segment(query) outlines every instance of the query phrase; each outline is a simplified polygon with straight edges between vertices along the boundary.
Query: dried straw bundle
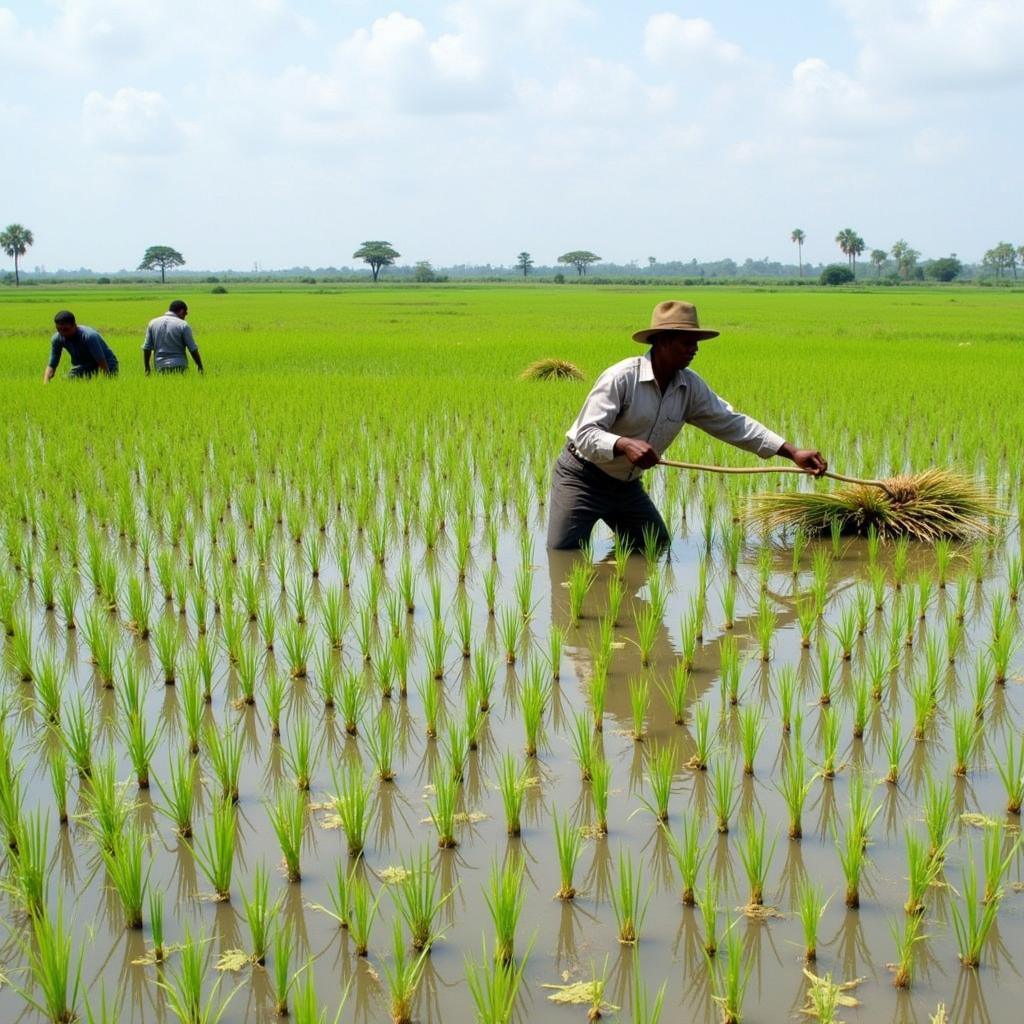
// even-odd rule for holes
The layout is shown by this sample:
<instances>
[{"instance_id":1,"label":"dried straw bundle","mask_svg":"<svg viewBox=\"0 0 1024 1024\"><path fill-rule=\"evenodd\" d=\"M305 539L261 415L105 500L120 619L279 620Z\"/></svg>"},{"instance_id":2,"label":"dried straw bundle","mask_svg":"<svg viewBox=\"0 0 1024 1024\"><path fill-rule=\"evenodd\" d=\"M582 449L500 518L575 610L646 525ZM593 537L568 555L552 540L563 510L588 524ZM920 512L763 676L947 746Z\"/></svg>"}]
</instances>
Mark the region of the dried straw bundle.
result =
<instances>
[{"instance_id":1,"label":"dried straw bundle","mask_svg":"<svg viewBox=\"0 0 1024 1024\"><path fill-rule=\"evenodd\" d=\"M809 534L828 532L836 521L843 534L865 534L872 524L883 539L904 535L928 542L944 537L956 539L993 533L992 517L1005 515L988 489L972 479L944 469L932 469L919 473L885 479L886 490L873 486L851 485L829 493L801 492L764 493L754 496L749 519L767 528L799 527Z\"/></svg>"},{"instance_id":2,"label":"dried straw bundle","mask_svg":"<svg viewBox=\"0 0 1024 1024\"><path fill-rule=\"evenodd\" d=\"M532 363L522 373L519 379L532 381L541 380L583 380L583 373L572 362L557 358L545 358Z\"/></svg>"}]
</instances>

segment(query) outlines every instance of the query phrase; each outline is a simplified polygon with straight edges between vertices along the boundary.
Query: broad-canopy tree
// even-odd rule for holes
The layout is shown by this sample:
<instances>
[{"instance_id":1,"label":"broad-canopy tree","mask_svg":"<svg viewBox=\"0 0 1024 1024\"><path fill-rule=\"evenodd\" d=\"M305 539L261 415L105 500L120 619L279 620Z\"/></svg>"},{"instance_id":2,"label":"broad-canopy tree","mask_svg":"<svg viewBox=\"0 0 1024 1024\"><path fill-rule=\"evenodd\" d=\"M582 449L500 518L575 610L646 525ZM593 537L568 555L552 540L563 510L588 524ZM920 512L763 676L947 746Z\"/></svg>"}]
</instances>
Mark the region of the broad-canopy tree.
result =
<instances>
[{"instance_id":1,"label":"broad-canopy tree","mask_svg":"<svg viewBox=\"0 0 1024 1024\"><path fill-rule=\"evenodd\" d=\"M1001 278L1005 270L1011 270L1015 280L1017 275L1016 269L1018 252L1011 243L1003 241L999 243L985 253L982 261L982 265L995 270L997 278Z\"/></svg>"},{"instance_id":2,"label":"broad-canopy tree","mask_svg":"<svg viewBox=\"0 0 1024 1024\"><path fill-rule=\"evenodd\" d=\"M526 277L533 266L533 261L530 253L526 251L522 251L517 255L516 267L522 271L524 277Z\"/></svg>"},{"instance_id":3,"label":"broad-canopy tree","mask_svg":"<svg viewBox=\"0 0 1024 1024\"><path fill-rule=\"evenodd\" d=\"M147 248L138 268L140 270L150 270L159 269L161 274L161 283L165 282L167 270L185 265L185 260L181 253L169 246L158 245Z\"/></svg>"},{"instance_id":4,"label":"broad-canopy tree","mask_svg":"<svg viewBox=\"0 0 1024 1024\"><path fill-rule=\"evenodd\" d=\"M353 258L362 260L370 266L374 283L378 280L380 270L384 267L393 265L401 254L394 249L390 242L378 240L363 241L359 248L353 254Z\"/></svg>"},{"instance_id":5,"label":"broad-canopy tree","mask_svg":"<svg viewBox=\"0 0 1024 1024\"><path fill-rule=\"evenodd\" d=\"M562 255L557 258L558 262L573 266L577 269L578 275L582 276L586 274L588 265L597 262L602 258L590 251L582 250L568 252Z\"/></svg>"},{"instance_id":6,"label":"broad-canopy tree","mask_svg":"<svg viewBox=\"0 0 1024 1024\"><path fill-rule=\"evenodd\" d=\"M802 246L805 240L805 232L801 229L797 228L792 231L791 236L791 241L797 245L798 249L799 276L802 278Z\"/></svg>"},{"instance_id":7,"label":"broad-canopy tree","mask_svg":"<svg viewBox=\"0 0 1024 1024\"><path fill-rule=\"evenodd\" d=\"M865 241L852 229L846 228L839 231L835 239L841 250L847 257L851 270L856 272L856 258L865 250Z\"/></svg>"},{"instance_id":8,"label":"broad-canopy tree","mask_svg":"<svg viewBox=\"0 0 1024 1024\"><path fill-rule=\"evenodd\" d=\"M8 256L14 257L15 281L16 286L20 285L19 266L19 259L24 256L27 250L34 242L33 233L21 224L14 223L5 228L0 234L0 245Z\"/></svg>"},{"instance_id":9,"label":"broad-canopy tree","mask_svg":"<svg viewBox=\"0 0 1024 1024\"><path fill-rule=\"evenodd\" d=\"M820 283L824 285L835 286L841 285L853 282L855 278L854 272L850 267L837 264L831 264L823 269L820 276Z\"/></svg>"},{"instance_id":10,"label":"broad-canopy tree","mask_svg":"<svg viewBox=\"0 0 1024 1024\"><path fill-rule=\"evenodd\" d=\"M953 255L947 257L939 258L929 261L925 268L925 274L932 279L942 282L949 282L955 279L962 271L961 261Z\"/></svg>"}]
</instances>

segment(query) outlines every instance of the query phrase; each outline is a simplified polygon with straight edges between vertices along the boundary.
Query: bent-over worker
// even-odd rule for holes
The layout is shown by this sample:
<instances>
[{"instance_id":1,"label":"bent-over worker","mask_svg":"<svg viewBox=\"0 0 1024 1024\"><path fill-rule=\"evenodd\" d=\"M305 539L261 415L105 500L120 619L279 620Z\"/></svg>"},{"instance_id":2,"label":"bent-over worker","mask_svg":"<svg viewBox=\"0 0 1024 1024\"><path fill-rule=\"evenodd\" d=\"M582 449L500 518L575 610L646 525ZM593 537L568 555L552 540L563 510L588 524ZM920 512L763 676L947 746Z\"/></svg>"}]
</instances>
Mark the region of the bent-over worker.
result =
<instances>
[{"instance_id":1,"label":"bent-over worker","mask_svg":"<svg viewBox=\"0 0 1024 1024\"><path fill-rule=\"evenodd\" d=\"M64 350L68 352L72 365L67 379L85 379L101 373L107 376L115 376L118 372L118 359L98 332L91 327L77 324L74 314L67 310L62 310L54 315L55 332L51 339L51 353L42 381L47 384L54 376Z\"/></svg>"}]
</instances>

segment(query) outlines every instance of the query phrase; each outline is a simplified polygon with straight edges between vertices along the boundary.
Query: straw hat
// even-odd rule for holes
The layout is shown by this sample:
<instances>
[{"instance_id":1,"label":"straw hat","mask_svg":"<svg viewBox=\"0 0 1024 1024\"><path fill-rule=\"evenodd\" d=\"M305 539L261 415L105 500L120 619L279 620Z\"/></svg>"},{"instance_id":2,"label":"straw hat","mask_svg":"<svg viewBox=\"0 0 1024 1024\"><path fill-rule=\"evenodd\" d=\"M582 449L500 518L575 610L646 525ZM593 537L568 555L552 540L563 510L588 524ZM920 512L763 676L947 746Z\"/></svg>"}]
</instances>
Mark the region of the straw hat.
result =
<instances>
[{"instance_id":1,"label":"straw hat","mask_svg":"<svg viewBox=\"0 0 1024 1024\"><path fill-rule=\"evenodd\" d=\"M633 340L645 344L650 336L662 332L676 331L688 334L695 340L704 340L716 337L720 334L715 330L702 329L699 325L696 307L688 302L669 300L658 303L654 308L651 319L651 327L634 333Z\"/></svg>"}]
</instances>

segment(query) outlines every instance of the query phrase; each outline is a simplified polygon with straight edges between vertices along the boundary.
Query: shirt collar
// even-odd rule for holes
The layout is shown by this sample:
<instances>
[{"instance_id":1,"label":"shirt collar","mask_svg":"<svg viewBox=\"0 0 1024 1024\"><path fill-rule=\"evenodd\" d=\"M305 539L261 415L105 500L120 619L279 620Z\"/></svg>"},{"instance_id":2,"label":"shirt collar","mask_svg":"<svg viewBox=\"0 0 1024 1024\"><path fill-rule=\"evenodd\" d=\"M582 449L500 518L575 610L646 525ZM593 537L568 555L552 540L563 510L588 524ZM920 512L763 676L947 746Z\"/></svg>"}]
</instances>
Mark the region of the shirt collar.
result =
<instances>
[{"instance_id":1,"label":"shirt collar","mask_svg":"<svg viewBox=\"0 0 1024 1024\"><path fill-rule=\"evenodd\" d=\"M641 358L638 376L639 381L644 382L656 382L651 357L651 352L649 349ZM686 377L687 367L676 373L669 385L666 393L677 388L686 387L687 383Z\"/></svg>"}]
</instances>

